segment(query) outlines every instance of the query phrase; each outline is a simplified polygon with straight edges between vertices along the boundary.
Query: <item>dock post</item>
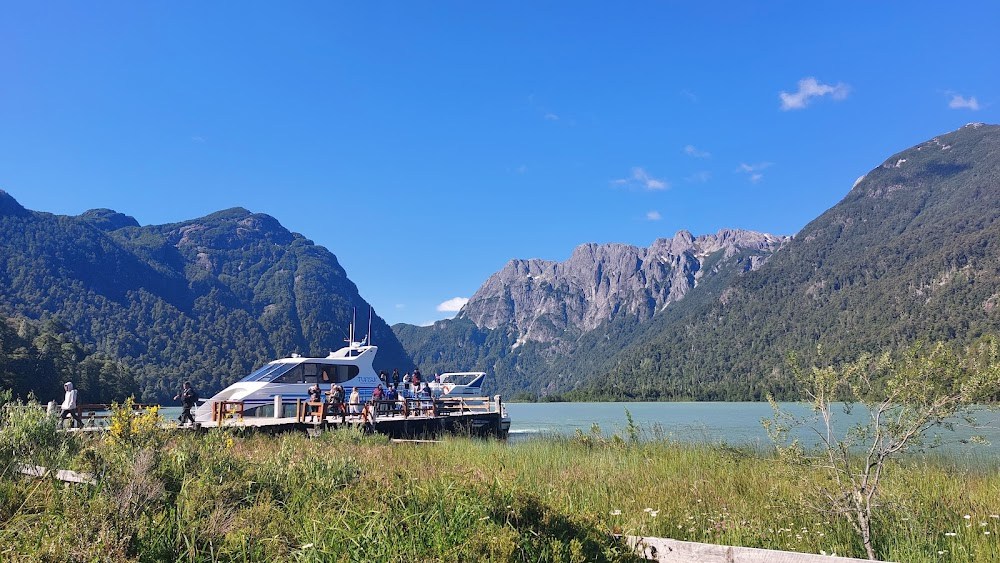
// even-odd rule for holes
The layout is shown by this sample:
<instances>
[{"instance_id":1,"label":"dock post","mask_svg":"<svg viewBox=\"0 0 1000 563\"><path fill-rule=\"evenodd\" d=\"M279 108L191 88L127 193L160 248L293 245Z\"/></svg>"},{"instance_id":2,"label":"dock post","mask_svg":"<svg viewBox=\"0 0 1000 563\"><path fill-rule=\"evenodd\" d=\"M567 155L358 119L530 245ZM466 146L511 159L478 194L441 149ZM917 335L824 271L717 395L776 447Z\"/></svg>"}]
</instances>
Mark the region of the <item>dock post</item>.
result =
<instances>
[{"instance_id":1,"label":"dock post","mask_svg":"<svg viewBox=\"0 0 1000 563\"><path fill-rule=\"evenodd\" d=\"M282 399L281 395L274 395L274 418L279 419L283 417L283 406Z\"/></svg>"},{"instance_id":2,"label":"dock post","mask_svg":"<svg viewBox=\"0 0 1000 563\"><path fill-rule=\"evenodd\" d=\"M47 416L51 416L55 415L56 411L56 405L55 401L49 401L47 405L46 414Z\"/></svg>"}]
</instances>

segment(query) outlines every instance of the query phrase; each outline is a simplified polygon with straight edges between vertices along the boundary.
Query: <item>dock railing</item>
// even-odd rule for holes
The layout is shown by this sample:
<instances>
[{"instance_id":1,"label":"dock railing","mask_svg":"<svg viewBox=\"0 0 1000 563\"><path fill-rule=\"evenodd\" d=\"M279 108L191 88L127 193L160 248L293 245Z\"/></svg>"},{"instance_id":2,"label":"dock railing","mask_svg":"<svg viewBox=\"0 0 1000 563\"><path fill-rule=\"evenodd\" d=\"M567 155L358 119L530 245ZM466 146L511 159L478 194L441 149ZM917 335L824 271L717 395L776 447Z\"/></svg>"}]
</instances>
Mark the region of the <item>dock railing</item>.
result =
<instances>
[{"instance_id":1,"label":"dock railing","mask_svg":"<svg viewBox=\"0 0 1000 563\"><path fill-rule=\"evenodd\" d=\"M212 403L212 421L220 424L226 420L231 418L235 418L242 421L244 404L243 401L216 401Z\"/></svg>"},{"instance_id":2,"label":"dock railing","mask_svg":"<svg viewBox=\"0 0 1000 563\"><path fill-rule=\"evenodd\" d=\"M95 428L109 426L109 421L113 415L112 410L116 405L114 404L78 404L76 411L83 421L85 427ZM142 416L151 409L160 406L155 404L134 404L132 412L133 416Z\"/></svg>"},{"instance_id":3,"label":"dock railing","mask_svg":"<svg viewBox=\"0 0 1000 563\"><path fill-rule=\"evenodd\" d=\"M486 397L444 397L435 400L439 414L444 415L458 414L459 415L495 412L493 399Z\"/></svg>"}]
</instances>

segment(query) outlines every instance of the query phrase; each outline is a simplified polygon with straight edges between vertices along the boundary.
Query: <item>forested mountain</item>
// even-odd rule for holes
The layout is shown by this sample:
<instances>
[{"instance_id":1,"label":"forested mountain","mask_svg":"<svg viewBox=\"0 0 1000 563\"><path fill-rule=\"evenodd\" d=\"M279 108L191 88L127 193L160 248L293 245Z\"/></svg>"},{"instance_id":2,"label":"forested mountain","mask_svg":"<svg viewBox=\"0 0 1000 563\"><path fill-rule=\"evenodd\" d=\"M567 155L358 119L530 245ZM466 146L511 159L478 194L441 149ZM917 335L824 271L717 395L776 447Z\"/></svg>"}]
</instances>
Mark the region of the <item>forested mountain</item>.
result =
<instances>
[{"instance_id":1,"label":"forested mountain","mask_svg":"<svg viewBox=\"0 0 1000 563\"><path fill-rule=\"evenodd\" d=\"M545 314L556 301L526 300L532 313L522 317L509 314L517 283L509 281L507 293L496 291L496 275L483 286L492 286L490 301L473 298L456 320L436 323L433 327L393 326L421 368L454 369L456 363L497 371L498 388L509 393L523 388L540 395L553 393L581 399L761 400L769 391L782 398L795 395L786 377L786 354L793 351L808 360L820 345L827 359L849 359L864 351L905 346L919 339L968 340L1000 329L1000 151L1000 126L973 124L896 154L859 180L842 201L809 224L765 261L745 255L753 248L733 252L728 260L761 267L718 267L716 275L703 277L679 300L640 311L656 310L649 322L637 322L641 314L612 315L589 330L557 325ZM504 269L522 272L521 286L537 290L544 282L538 271L515 261ZM577 291L564 295L567 307L592 304L595 294ZM568 338L530 340L530 334L557 334Z\"/></svg>"},{"instance_id":2,"label":"forested mountain","mask_svg":"<svg viewBox=\"0 0 1000 563\"><path fill-rule=\"evenodd\" d=\"M552 394L579 386L585 368L603 360L593 356L594 349L615 343L603 353L617 354L641 326L666 307L681 301L703 284L718 285L717 281L754 269L789 238L747 231L723 230L717 234L695 237L683 230L670 239L659 239L646 249L623 244L579 245L567 261L513 260L487 279L454 320L441 321L427 328L396 324L393 329L424 371L446 371L479 367L497 374L490 383L506 394L521 392ZM596 342L591 342L596 334L604 335Z\"/></svg>"},{"instance_id":3,"label":"forested mountain","mask_svg":"<svg viewBox=\"0 0 1000 563\"><path fill-rule=\"evenodd\" d=\"M102 354L121 359L135 374L144 401L172 397L182 379L190 379L205 392L215 391L265 361L292 353L323 355L342 346L355 308L363 318L370 309L331 252L298 234L289 232L270 216L236 208L176 224L142 227L132 218L110 210L91 210L75 218L25 210L7 193L0 191L0 309L9 315L56 321L81 343ZM387 368L413 365L386 323L376 316L372 322L373 339L380 348L375 365Z\"/></svg>"}]
</instances>

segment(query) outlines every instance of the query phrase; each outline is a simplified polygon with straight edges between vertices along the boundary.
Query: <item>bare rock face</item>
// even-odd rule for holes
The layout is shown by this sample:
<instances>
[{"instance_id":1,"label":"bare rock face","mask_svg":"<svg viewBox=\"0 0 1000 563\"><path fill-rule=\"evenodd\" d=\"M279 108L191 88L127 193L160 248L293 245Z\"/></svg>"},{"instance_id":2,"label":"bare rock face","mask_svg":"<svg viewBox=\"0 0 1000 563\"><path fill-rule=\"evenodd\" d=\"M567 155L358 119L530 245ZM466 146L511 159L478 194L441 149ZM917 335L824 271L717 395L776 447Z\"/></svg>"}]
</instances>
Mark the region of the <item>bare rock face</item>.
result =
<instances>
[{"instance_id":1,"label":"bare rock face","mask_svg":"<svg viewBox=\"0 0 1000 563\"><path fill-rule=\"evenodd\" d=\"M721 258L721 262L744 250L756 250L768 256L791 238L749 231L723 229L716 234L697 237L686 231L680 231L672 239L658 239L647 249L624 244L585 244L577 247L568 260L561 262L536 259L525 260L515 259L487 279L457 316L473 321L480 328L508 327L515 330L521 341L549 342L593 330L603 322L627 315L641 322L649 319L660 309L683 298L688 291L696 286L708 259ZM762 263L760 256L750 262L754 268Z\"/></svg>"}]
</instances>

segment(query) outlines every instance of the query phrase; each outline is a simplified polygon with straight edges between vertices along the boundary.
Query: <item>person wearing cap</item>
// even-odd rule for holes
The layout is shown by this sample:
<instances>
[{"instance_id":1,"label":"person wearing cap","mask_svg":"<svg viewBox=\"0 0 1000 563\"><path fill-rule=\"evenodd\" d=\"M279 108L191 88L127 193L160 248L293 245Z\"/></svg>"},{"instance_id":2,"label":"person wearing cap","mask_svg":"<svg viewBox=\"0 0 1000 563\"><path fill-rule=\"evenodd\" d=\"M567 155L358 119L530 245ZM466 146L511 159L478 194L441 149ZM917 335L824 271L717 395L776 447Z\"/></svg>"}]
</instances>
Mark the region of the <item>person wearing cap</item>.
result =
<instances>
[{"instance_id":1,"label":"person wearing cap","mask_svg":"<svg viewBox=\"0 0 1000 563\"><path fill-rule=\"evenodd\" d=\"M77 391L71 382L66 382L64 385L65 393L64 400L61 406L60 425L61 429L65 420L70 415L76 422L76 427L83 428L82 418L77 410ZM70 421L70 428L74 428L74 423Z\"/></svg>"}]
</instances>

